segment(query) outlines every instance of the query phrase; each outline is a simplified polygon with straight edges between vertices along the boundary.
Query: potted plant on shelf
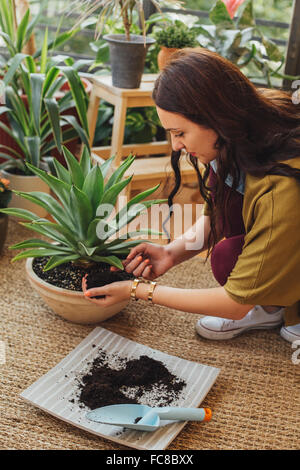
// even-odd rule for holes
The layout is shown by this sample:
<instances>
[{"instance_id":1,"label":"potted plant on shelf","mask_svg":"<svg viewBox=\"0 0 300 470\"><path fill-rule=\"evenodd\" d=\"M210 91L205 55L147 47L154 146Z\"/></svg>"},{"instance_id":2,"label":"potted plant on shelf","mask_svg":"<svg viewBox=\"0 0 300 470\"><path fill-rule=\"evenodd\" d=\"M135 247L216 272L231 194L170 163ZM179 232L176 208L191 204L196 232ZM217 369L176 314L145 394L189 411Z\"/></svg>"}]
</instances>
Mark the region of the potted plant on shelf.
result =
<instances>
[{"instance_id":1,"label":"potted plant on shelf","mask_svg":"<svg viewBox=\"0 0 300 470\"><path fill-rule=\"evenodd\" d=\"M28 210L8 208L0 211L29 221L22 224L26 227L50 239L54 244L42 239L30 239L10 247L12 249L26 250L14 257L13 261L27 257L26 267L29 280L45 301L56 313L71 321L82 323L92 323L105 320L124 308L127 302L103 308L93 304L86 300L81 289L82 278L87 274L88 287L105 284L126 278L127 272L110 272L110 265L123 269L120 259L128 254L131 248L143 240L132 240L133 237L145 234L161 234L151 230L141 230L121 234L122 229L126 228L132 220L152 205L162 203L166 200L143 200L156 190L159 185L137 195L115 214L114 210L120 192L130 183L132 176L125 178L123 176L135 159L130 155L111 176L106 178L107 173L113 157L106 161L100 166L92 166L90 154L86 146L79 162L67 149L63 148L68 170L55 159L54 164L57 176L50 175L32 164L27 163L28 168L47 184L54 193L57 199L48 194L40 192L17 192L21 197L33 201L52 215L53 222L41 218Z\"/></svg>"},{"instance_id":2,"label":"potted plant on shelf","mask_svg":"<svg viewBox=\"0 0 300 470\"><path fill-rule=\"evenodd\" d=\"M33 173L27 165L29 163L37 167L47 167L52 161L51 154L56 148L61 154L63 145L77 137L88 146L88 125L86 116L88 99L80 78L76 69L70 66L60 66L49 64L45 59L44 66L37 74L35 68L26 69L20 64L22 77L26 94L22 97L12 81L12 86L6 87L6 104L0 107L0 115L6 113L9 126L0 121L0 127L16 144L16 148L0 143L0 156L5 162L0 164L0 169L5 177L11 180L11 188L16 190L25 191L32 189L45 192L49 191L49 187ZM14 194L9 206L17 206L32 210L38 209L40 217L45 217L47 212L42 208L37 208L29 201L23 201L18 195ZM55 94L62 84L66 79L70 87L70 92L56 100ZM74 115L65 113L75 105L80 123ZM48 52L44 47L44 56Z\"/></svg>"},{"instance_id":3,"label":"potted plant on shelf","mask_svg":"<svg viewBox=\"0 0 300 470\"><path fill-rule=\"evenodd\" d=\"M176 19L173 23L165 25L159 27L159 29L156 28L153 34L157 45L160 46L160 50L157 56L157 60L159 69L162 70L170 59L171 55L179 49L190 47L191 48L195 47L200 44L196 41L197 32L190 28L181 21Z\"/></svg>"},{"instance_id":4,"label":"potted plant on shelf","mask_svg":"<svg viewBox=\"0 0 300 470\"><path fill-rule=\"evenodd\" d=\"M11 191L9 188L9 180L0 177L0 209L5 208L6 208L11 198ZM0 254L2 253L3 247L6 239L8 223L8 218L7 214L0 214Z\"/></svg>"},{"instance_id":5,"label":"potted plant on shelf","mask_svg":"<svg viewBox=\"0 0 300 470\"><path fill-rule=\"evenodd\" d=\"M97 8L101 8L97 22L98 38L101 33L104 25L107 20L113 16L116 18L121 15L125 33L123 34L108 34L103 37L109 43L110 51L110 59L112 74L112 84L117 87L122 88L139 88L144 68L146 53L149 46L156 41L153 37L146 36L145 31L145 23L143 5L142 0L133 0L127 1L119 0L94 0L91 4L89 9L83 14L75 27L90 16ZM133 25L133 14L135 9L137 9L144 34L142 35L131 34L131 28ZM165 3L180 5L178 4L183 3L177 0L169 0ZM151 0L155 7L160 11L159 1Z\"/></svg>"}]
</instances>

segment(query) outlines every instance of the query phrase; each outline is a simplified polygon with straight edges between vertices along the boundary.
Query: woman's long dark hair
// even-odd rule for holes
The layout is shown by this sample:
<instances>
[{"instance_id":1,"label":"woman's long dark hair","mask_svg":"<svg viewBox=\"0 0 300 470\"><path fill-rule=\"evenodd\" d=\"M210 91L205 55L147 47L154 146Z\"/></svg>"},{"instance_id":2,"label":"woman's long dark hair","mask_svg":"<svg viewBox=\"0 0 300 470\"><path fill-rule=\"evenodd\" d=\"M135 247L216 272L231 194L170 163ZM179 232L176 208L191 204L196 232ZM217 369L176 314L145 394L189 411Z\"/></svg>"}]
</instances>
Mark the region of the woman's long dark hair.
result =
<instances>
[{"instance_id":1,"label":"woman's long dark hair","mask_svg":"<svg viewBox=\"0 0 300 470\"><path fill-rule=\"evenodd\" d=\"M167 111L179 114L193 122L215 131L218 136L216 144L218 165L217 182L215 188L210 188L208 184L210 164L206 165L204 171L200 171L197 158L189 155L189 159L197 174L200 192L210 209L211 215L211 232L208 243L208 255L218 240L217 220L227 219L228 198L236 190L242 173L260 177L270 174L296 178L300 182L300 170L281 162L300 156L300 105L293 104L290 94L282 91L255 87L237 66L215 53L199 47L195 49L183 49L172 55L172 59L158 77L153 92L153 99L158 107ZM180 171L180 152L172 151L171 163L175 174L175 184L168 198L169 208L173 206L173 200L181 184ZM232 190L224 201L224 182L229 174L233 179Z\"/></svg>"}]
</instances>

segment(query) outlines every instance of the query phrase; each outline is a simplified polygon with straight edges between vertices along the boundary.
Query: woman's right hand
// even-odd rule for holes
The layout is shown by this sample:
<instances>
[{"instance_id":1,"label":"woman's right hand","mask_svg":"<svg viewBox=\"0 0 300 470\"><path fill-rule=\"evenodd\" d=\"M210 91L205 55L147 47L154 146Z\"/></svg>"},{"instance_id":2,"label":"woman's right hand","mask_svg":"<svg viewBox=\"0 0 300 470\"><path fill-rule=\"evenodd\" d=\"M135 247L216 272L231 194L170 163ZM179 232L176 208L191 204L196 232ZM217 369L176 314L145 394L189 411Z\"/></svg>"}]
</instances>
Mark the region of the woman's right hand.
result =
<instances>
[{"instance_id":1,"label":"woman's right hand","mask_svg":"<svg viewBox=\"0 0 300 470\"><path fill-rule=\"evenodd\" d=\"M166 246L162 245L147 243L141 243L132 249L126 259L122 262L126 272L131 273L136 277L142 277L149 280L152 280L162 275L167 271L174 266L174 260L172 255ZM119 268L111 267L111 271L118 271Z\"/></svg>"}]
</instances>

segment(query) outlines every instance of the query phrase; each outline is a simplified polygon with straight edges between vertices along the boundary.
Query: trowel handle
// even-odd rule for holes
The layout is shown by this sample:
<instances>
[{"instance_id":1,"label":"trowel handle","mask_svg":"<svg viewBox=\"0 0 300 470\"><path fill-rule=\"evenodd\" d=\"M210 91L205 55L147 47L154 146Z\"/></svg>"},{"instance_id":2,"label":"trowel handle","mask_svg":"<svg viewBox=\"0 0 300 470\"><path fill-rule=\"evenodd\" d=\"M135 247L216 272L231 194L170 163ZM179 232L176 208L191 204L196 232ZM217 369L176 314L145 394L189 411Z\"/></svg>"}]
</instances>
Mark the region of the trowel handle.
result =
<instances>
[{"instance_id":1,"label":"trowel handle","mask_svg":"<svg viewBox=\"0 0 300 470\"><path fill-rule=\"evenodd\" d=\"M208 421L211 419L212 413L209 408L193 408L171 407L160 407L155 408L155 412L159 415L160 419L165 420L180 420L184 421L188 420L195 421Z\"/></svg>"}]
</instances>

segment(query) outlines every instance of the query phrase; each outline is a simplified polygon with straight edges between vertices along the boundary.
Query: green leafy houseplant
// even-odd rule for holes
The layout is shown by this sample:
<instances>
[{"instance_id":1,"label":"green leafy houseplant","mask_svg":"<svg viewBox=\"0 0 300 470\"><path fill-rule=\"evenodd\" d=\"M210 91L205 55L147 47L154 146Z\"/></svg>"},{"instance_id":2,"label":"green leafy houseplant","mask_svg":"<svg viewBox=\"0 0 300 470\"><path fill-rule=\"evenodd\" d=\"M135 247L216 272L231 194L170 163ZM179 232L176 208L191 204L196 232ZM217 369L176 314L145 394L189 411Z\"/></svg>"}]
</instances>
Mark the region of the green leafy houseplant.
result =
<instances>
[{"instance_id":1,"label":"green leafy houseplant","mask_svg":"<svg viewBox=\"0 0 300 470\"><path fill-rule=\"evenodd\" d=\"M155 27L153 35L156 41L156 45L160 48L157 55L157 63L160 70L162 70L170 59L172 54L179 49L184 48L190 47L191 48L195 47L199 44L196 39L197 34L192 27L191 29L180 20L176 20L168 24L166 23L159 26L160 27Z\"/></svg>"},{"instance_id":2,"label":"green leafy houseplant","mask_svg":"<svg viewBox=\"0 0 300 470\"><path fill-rule=\"evenodd\" d=\"M217 0L211 9L209 15L211 24L205 25L200 23L193 25L198 31L197 39L201 46L218 53L229 60L234 63L240 68L247 68L246 74L250 79L263 80L269 87L273 86L272 79L280 78L286 78L292 80L296 78L282 74L280 71L284 63L284 56L275 43L266 37L261 31L256 23L253 11L253 0L246 1L239 9L237 15L232 18L222 0Z\"/></svg>"},{"instance_id":3,"label":"green leafy houseplant","mask_svg":"<svg viewBox=\"0 0 300 470\"><path fill-rule=\"evenodd\" d=\"M117 236L121 229L126 226L143 211L152 205L162 203L166 200L148 200L141 202L155 191L159 185L137 195L128 202L113 218L109 220L121 191L130 183L132 176L123 179L123 175L133 162L135 157L131 156L127 157L117 170L115 170L105 183L105 178L113 157L106 161L100 166L92 166L89 152L86 146L79 162L67 149L63 148L68 170L55 159L54 164L57 176L50 175L32 164L26 163L30 170L46 182L58 199L41 192L17 192L19 196L29 200L46 209L52 216L54 222L40 218L33 213L26 210L9 208L0 210L0 212L18 217L28 221L21 223L26 227L49 238L56 243L55 245L40 239L30 239L10 247L12 249L25 250L14 257L13 261L30 257L50 257L44 269L46 271L65 263L70 262L83 263L104 263L124 269L119 257L128 254L131 248L139 244L141 240L129 240L135 236L145 234L149 235L158 233L151 230L141 230Z\"/></svg>"},{"instance_id":4,"label":"green leafy houseplant","mask_svg":"<svg viewBox=\"0 0 300 470\"><path fill-rule=\"evenodd\" d=\"M153 35L156 40L157 46L163 46L169 48L176 48L176 49L188 47L195 47L200 44L196 41L197 32L187 26L180 20L175 20L173 24L162 27L154 32Z\"/></svg>"}]
</instances>

